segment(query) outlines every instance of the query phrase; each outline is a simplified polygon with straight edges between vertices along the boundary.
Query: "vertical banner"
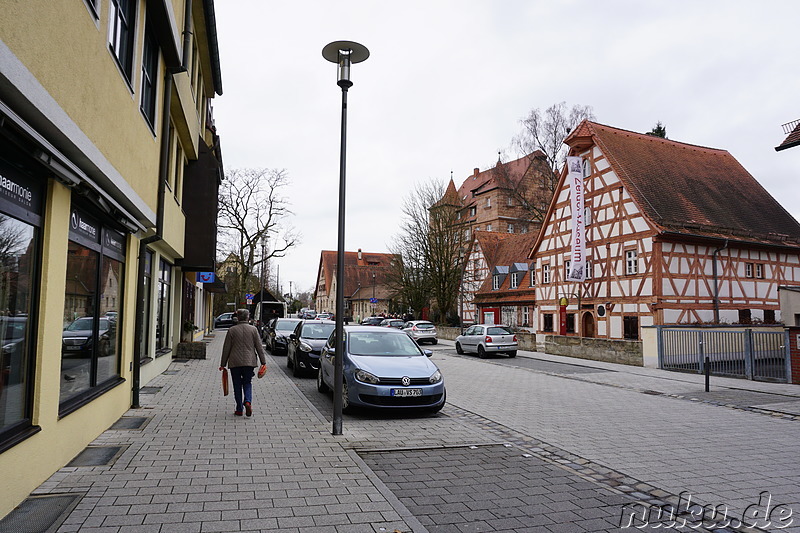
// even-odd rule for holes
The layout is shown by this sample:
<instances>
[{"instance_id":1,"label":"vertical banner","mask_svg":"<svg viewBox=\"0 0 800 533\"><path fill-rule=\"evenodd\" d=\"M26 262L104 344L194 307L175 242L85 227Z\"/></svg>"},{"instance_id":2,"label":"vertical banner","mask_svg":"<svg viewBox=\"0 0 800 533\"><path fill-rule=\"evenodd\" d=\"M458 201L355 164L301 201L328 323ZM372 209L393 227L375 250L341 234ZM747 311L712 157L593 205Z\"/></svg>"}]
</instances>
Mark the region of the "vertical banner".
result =
<instances>
[{"instance_id":1,"label":"vertical banner","mask_svg":"<svg viewBox=\"0 0 800 533\"><path fill-rule=\"evenodd\" d=\"M566 161L568 173L567 177L570 186L572 233L572 245L570 269L565 281L582 282L586 280L585 257L584 185L582 167L582 158L571 156Z\"/></svg>"}]
</instances>

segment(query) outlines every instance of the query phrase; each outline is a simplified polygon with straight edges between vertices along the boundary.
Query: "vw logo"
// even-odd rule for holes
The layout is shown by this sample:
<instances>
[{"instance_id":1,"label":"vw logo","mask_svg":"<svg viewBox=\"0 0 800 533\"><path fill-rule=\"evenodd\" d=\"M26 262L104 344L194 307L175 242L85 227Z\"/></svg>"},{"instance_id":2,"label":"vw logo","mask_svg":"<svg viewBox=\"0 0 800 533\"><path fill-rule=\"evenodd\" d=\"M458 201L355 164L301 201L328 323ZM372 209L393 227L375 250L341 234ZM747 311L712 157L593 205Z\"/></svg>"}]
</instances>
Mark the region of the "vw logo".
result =
<instances>
[{"instance_id":1,"label":"vw logo","mask_svg":"<svg viewBox=\"0 0 800 533\"><path fill-rule=\"evenodd\" d=\"M411 383L411 379L407 376L403 376L401 380L402 385L405 386L409 386Z\"/></svg>"}]
</instances>

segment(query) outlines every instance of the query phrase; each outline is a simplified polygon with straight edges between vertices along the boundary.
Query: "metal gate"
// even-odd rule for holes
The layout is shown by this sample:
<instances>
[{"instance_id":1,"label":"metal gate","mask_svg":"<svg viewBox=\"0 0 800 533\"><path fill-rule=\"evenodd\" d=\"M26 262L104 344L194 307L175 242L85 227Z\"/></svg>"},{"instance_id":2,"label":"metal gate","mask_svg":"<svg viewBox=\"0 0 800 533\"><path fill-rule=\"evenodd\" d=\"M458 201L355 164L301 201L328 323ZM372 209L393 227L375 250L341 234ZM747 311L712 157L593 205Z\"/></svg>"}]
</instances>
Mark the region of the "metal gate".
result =
<instances>
[{"instance_id":1,"label":"metal gate","mask_svg":"<svg viewBox=\"0 0 800 533\"><path fill-rule=\"evenodd\" d=\"M727 330L719 328L702 329L671 326L658 326L658 345L659 367L663 369L698 373L702 373L705 357L709 360L711 373L715 375L747 378L753 380L787 382L787 376L791 375L788 332L783 329L779 331L755 331L751 329L737 329Z\"/></svg>"}]
</instances>

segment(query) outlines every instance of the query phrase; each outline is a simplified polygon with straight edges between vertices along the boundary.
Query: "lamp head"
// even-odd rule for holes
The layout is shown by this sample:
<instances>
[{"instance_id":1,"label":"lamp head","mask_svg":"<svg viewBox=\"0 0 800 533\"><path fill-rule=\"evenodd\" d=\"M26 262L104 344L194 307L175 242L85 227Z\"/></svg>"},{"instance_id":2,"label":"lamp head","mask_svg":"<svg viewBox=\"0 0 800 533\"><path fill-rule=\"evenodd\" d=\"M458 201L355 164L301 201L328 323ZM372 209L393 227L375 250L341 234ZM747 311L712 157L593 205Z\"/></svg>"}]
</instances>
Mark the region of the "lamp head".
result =
<instances>
[{"instance_id":1,"label":"lamp head","mask_svg":"<svg viewBox=\"0 0 800 533\"><path fill-rule=\"evenodd\" d=\"M367 48L361 44L350 41L335 41L325 46L322 51L322 55L326 60L338 64L338 75L337 84L343 88L350 88L353 84L350 78L350 65L366 60L369 56L369 52Z\"/></svg>"}]
</instances>

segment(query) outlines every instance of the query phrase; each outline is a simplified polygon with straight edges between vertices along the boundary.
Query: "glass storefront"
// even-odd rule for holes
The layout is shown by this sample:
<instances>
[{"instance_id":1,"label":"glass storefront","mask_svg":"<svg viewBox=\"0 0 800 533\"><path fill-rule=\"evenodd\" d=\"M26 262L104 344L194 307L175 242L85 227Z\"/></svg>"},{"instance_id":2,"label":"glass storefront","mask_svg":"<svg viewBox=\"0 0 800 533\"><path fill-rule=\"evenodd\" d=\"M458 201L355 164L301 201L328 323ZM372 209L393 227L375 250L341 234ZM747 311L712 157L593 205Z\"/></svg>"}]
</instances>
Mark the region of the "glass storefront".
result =
<instances>
[{"instance_id":1,"label":"glass storefront","mask_svg":"<svg viewBox=\"0 0 800 533\"><path fill-rule=\"evenodd\" d=\"M24 164L18 159L18 155L5 144L0 143L0 387L0 441L30 426L32 403L33 361L35 349L37 314L35 305L39 284L40 227L44 193L43 182L26 172Z\"/></svg>"},{"instance_id":2,"label":"glass storefront","mask_svg":"<svg viewBox=\"0 0 800 533\"><path fill-rule=\"evenodd\" d=\"M73 208L70 219L70 239L68 247L65 299L63 319L60 400L62 405L72 400L80 402L82 397L107 384L112 383L119 379L119 323L122 304L122 296L125 235L106 227L80 209Z\"/></svg>"}]
</instances>

